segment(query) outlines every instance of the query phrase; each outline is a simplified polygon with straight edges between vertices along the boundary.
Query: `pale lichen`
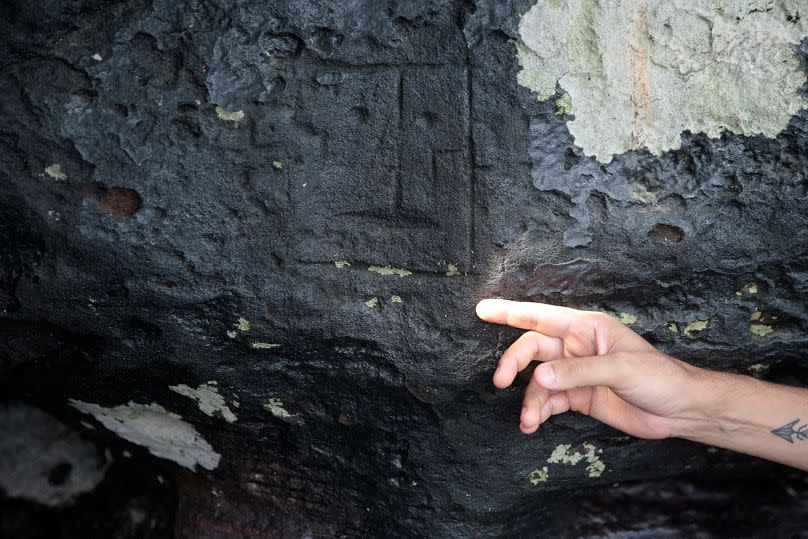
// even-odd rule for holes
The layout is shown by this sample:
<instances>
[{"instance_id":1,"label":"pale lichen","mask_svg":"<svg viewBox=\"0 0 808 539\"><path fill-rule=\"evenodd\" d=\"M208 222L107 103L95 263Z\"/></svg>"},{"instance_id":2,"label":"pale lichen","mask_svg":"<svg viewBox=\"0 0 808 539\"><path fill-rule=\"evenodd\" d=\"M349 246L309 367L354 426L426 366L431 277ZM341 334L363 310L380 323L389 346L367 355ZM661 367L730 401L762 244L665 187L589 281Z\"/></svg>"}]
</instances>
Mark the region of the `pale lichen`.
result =
<instances>
[{"instance_id":1,"label":"pale lichen","mask_svg":"<svg viewBox=\"0 0 808 539\"><path fill-rule=\"evenodd\" d=\"M517 53L522 68L517 76L518 83L534 91L542 102L555 95L557 83L569 97L570 105L565 111L575 117L566 124L577 145L603 163L611 161L613 155L645 147L654 155L681 147L681 132L704 133L715 139L725 132L773 137L785 129L791 117L807 105L799 92L806 79L796 54L796 47L808 33L805 0L681 0L674 2L571 0L551 2L540 0L520 19Z\"/></svg>"},{"instance_id":2,"label":"pale lichen","mask_svg":"<svg viewBox=\"0 0 808 539\"><path fill-rule=\"evenodd\" d=\"M338 269L343 269L351 266L350 262L343 260L339 260L341 261L335 261L334 264Z\"/></svg>"},{"instance_id":3,"label":"pale lichen","mask_svg":"<svg viewBox=\"0 0 808 539\"><path fill-rule=\"evenodd\" d=\"M556 447L546 461L552 464L560 464L570 466L576 466L579 462L584 461L588 464L586 468L589 477L599 477L605 470L605 463L601 460L599 455L602 453L602 449L598 449L594 444L587 442L582 443L583 452L573 449L572 444L561 444Z\"/></svg>"},{"instance_id":4,"label":"pale lichen","mask_svg":"<svg viewBox=\"0 0 808 539\"><path fill-rule=\"evenodd\" d=\"M460 276L461 274L456 265L449 263L447 266L446 276L451 277Z\"/></svg>"},{"instance_id":5,"label":"pale lichen","mask_svg":"<svg viewBox=\"0 0 808 539\"><path fill-rule=\"evenodd\" d=\"M364 302L366 306L372 309L377 307L379 304L379 300L376 296Z\"/></svg>"},{"instance_id":6,"label":"pale lichen","mask_svg":"<svg viewBox=\"0 0 808 539\"><path fill-rule=\"evenodd\" d=\"M245 115L243 110L229 111L222 107L217 105L215 111L219 119L236 123L237 124L244 119Z\"/></svg>"},{"instance_id":7,"label":"pale lichen","mask_svg":"<svg viewBox=\"0 0 808 539\"><path fill-rule=\"evenodd\" d=\"M208 470L214 470L218 465L220 457L192 426L182 420L181 416L167 411L161 405L154 403L145 405L132 402L111 408L105 408L96 404L70 399L69 404L81 412L91 415L108 429L126 440L145 447L155 456L171 460L191 470L195 470L196 464Z\"/></svg>"},{"instance_id":8,"label":"pale lichen","mask_svg":"<svg viewBox=\"0 0 808 539\"><path fill-rule=\"evenodd\" d=\"M44 169L45 173L57 181L63 181L67 180L67 176L62 170L60 164L51 164Z\"/></svg>"},{"instance_id":9,"label":"pale lichen","mask_svg":"<svg viewBox=\"0 0 808 539\"><path fill-rule=\"evenodd\" d=\"M537 469L531 472L529 476L529 481L535 486L539 485L540 483L548 481L549 477L548 467L542 467L541 469Z\"/></svg>"},{"instance_id":10,"label":"pale lichen","mask_svg":"<svg viewBox=\"0 0 808 539\"><path fill-rule=\"evenodd\" d=\"M272 343L257 341L251 343L251 348L255 349L264 350L278 348L282 346L281 344L277 343Z\"/></svg>"},{"instance_id":11,"label":"pale lichen","mask_svg":"<svg viewBox=\"0 0 808 539\"><path fill-rule=\"evenodd\" d=\"M744 294L757 294L758 290L758 287L756 283L751 283L746 285L738 291L737 290L736 295L740 296Z\"/></svg>"},{"instance_id":12,"label":"pale lichen","mask_svg":"<svg viewBox=\"0 0 808 539\"><path fill-rule=\"evenodd\" d=\"M384 276L389 276L396 275L400 277L405 277L413 274L411 271L404 269L396 268L389 266L368 266L368 271L372 272L377 273Z\"/></svg>"},{"instance_id":13,"label":"pale lichen","mask_svg":"<svg viewBox=\"0 0 808 539\"><path fill-rule=\"evenodd\" d=\"M277 170L283 170L284 166L283 162L276 160L272 162L272 166Z\"/></svg>"},{"instance_id":14,"label":"pale lichen","mask_svg":"<svg viewBox=\"0 0 808 539\"><path fill-rule=\"evenodd\" d=\"M682 332L685 336L692 338L696 337L698 333L706 329L709 325L709 320L696 320L687 324L684 328Z\"/></svg>"},{"instance_id":15,"label":"pale lichen","mask_svg":"<svg viewBox=\"0 0 808 539\"><path fill-rule=\"evenodd\" d=\"M275 416L282 419L288 419L294 417L293 414L289 413L285 408L283 403L280 399L276 398L269 398L263 405L264 408Z\"/></svg>"},{"instance_id":16,"label":"pale lichen","mask_svg":"<svg viewBox=\"0 0 808 539\"><path fill-rule=\"evenodd\" d=\"M402 298L398 295L392 295L390 298L391 303L402 303L404 302Z\"/></svg>"},{"instance_id":17,"label":"pale lichen","mask_svg":"<svg viewBox=\"0 0 808 539\"><path fill-rule=\"evenodd\" d=\"M183 384L168 387L173 391L179 394L190 398L197 402L199 409L207 415L213 417L218 416L230 423L234 423L237 419L236 415L230 410L223 396L219 394L217 381L210 381L200 385L195 389Z\"/></svg>"}]
</instances>

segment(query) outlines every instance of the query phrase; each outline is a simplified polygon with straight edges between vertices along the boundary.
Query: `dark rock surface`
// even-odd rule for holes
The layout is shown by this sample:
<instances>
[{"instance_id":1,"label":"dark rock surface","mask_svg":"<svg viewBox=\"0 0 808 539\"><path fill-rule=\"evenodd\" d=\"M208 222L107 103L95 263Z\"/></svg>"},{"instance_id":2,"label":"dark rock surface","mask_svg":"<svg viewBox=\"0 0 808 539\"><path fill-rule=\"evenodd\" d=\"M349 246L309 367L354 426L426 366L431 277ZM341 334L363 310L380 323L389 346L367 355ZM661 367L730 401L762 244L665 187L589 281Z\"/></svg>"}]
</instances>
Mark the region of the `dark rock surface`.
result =
<instances>
[{"instance_id":1,"label":"dark rock surface","mask_svg":"<svg viewBox=\"0 0 808 539\"><path fill-rule=\"evenodd\" d=\"M516 84L515 28L531 2L349 1L264 2L45 0L0 5L0 399L41 407L110 457L110 467L97 489L56 510L8 496L0 505L0 533L10 537L165 537L190 537L413 536L431 537L512 536L805 536L798 523L808 518L804 475L750 458L680 441L650 442L632 439L579 415L556 416L533 437L518 432L521 387L496 392L489 380L498 355L519 333L477 322L472 306L489 295L613 311L664 351L700 365L801 385L808 381L808 112L799 114L777 139L685 135L682 149L657 157L633 151L604 166L580 154L556 111ZM131 402L158 405L192 425L221 457L218 468L193 473L154 458L68 406L68 398L113 408ZM606 470L592 478L584 466L548 465L547 458L560 443L582 452L593 443ZM213 383L235 421L216 405L212 413L169 386ZM548 466L549 480L533 485L530 472Z\"/></svg>"}]
</instances>

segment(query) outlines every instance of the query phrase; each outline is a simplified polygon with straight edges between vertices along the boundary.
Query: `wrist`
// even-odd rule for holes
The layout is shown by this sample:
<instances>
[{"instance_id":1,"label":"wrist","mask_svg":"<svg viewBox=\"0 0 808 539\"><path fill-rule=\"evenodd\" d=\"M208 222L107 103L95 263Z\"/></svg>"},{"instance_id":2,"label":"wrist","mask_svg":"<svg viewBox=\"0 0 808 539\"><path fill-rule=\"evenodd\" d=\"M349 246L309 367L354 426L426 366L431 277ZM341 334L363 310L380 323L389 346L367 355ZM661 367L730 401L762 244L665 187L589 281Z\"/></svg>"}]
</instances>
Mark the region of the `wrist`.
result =
<instances>
[{"instance_id":1,"label":"wrist","mask_svg":"<svg viewBox=\"0 0 808 539\"><path fill-rule=\"evenodd\" d=\"M748 400L754 393L753 385L759 382L752 378L735 374L712 371L694 367L688 389L689 397L689 404L683 414L675 419L672 430L672 437L676 437L704 443L721 444L722 440L742 430L756 426L750 415L744 412L743 402Z\"/></svg>"}]
</instances>

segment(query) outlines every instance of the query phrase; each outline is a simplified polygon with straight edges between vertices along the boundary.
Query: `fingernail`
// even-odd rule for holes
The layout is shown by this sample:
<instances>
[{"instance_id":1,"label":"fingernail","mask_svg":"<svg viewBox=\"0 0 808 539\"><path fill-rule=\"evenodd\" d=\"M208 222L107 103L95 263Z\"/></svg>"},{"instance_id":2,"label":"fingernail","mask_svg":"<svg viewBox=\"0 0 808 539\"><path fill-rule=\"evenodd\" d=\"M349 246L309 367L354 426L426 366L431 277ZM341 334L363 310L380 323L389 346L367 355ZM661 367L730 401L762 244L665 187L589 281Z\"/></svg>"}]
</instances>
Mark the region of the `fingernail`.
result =
<instances>
[{"instance_id":1,"label":"fingernail","mask_svg":"<svg viewBox=\"0 0 808 539\"><path fill-rule=\"evenodd\" d=\"M539 377L541 382L546 385L552 385L556 378L553 367L546 364L541 366L539 373Z\"/></svg>"}]
</instances>

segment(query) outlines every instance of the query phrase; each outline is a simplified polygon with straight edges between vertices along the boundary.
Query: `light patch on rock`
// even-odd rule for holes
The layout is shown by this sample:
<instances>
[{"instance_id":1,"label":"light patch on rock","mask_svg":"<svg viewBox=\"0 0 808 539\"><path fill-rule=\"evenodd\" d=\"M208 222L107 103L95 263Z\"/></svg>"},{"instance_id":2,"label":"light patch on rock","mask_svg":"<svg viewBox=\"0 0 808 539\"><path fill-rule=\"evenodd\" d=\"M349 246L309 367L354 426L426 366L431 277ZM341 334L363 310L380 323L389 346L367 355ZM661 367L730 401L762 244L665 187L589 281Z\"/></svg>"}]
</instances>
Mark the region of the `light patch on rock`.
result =
<instances>
[{"instance_id":1,"label":"light patch on rock","mask_svg":"<svg viewBox=\"0 0 808 539\"><path fill-rule=\"evenodd\" d=\"M48 506L58 506L68 503L78 495L93 490L104 477L109 461L101 457L94 444L82 438L52 416L37 408L22 404L0 405L0 490L8 497L32 500Z\"/></svg>"},{"instance_id":2,"label":"light patch on rock","mask_svg":"<svg viewBox=\"0 0 808 539\"><path fill-rule=\"evenodd\" d=\"M62 170L60 164L51 164L44 169L45 173L57 181L67 181L67 176Z\"/></svg>"},{"instance_id":3,"label":"light patch on rock","mask_svg":"<svg viewBox=\"0 0 808 539\"><path fill-rule=\"evenodd\" d=\"M386 276L398 275L400 277L405 277L411 275L412 273L411 271L404 269L396 268L389 266L369 266L368 271L380 274Z\"/></svg>"},{"instance_id":4,"label":"light patch on rock","mask_svg":"<svg viewBox=\"0 0 808 539\"><path fill-rule=\"evenodd\" d=\"M81 412L91 415L109 430L129 441L147 448L155 456L171 460L188 469L195 470L196 464L208 470L214 470L218 465L220 457L192 426L182 420L181 416L167 411L161 405L154 403L145 405L131 402L111 408L105 408L96 404L70 399L69 404Z\"/></svg>"},{"instance_id":5,"label":"light patch on rock","mask_svg":"<svg viewBox=\"0 0 808 539\"><path fill-rule=\"evenodd\" d=\"M404 303L403 299L398 295L392 295L390 299L391 303Z\"/></svg>"},{"instance_id":6,"label":"light patch on rock","mask_svg":"<svg viewBox=\"0 0 808 539\"><path fill-rule=\"evenodd\" d=\"M202 412L211 417L220 417L231 423L236 421L237 417L229 408L223 396L219 394L217 381L210 381L200 385L195 389L183 384L168 387L173 391L179 394L190 398L197 402L199 408Z\"/></svg>"},{"instance_id":7,"label":"light patch on rock","mask_svg":"<svg viewBox=\"0 0 808 539\"><path fill-rule=\"evenodd\" d=\"M747 367L746 370L749 374L757 378L761 378L767 374L771 367L770 365L762 364L754 364Z\"/></svg>"},{"instance_id":8,"label":"light patch on rock","mask_svg":"<svg viewBox=\"0 0 808 539\"><path fill-rule=\"evenodd\" d=\"M750 332L755 336L760 337L764 337L773 332L774 330L771 325L762 324L758 324L752 323L754 324L750 324Z\"/></svg>"},{"instance_id":9,"label":"light patch on rock","mask_svg":"<svg viewBox=\"0 0 808 539\"><path fill-rule=\"evenodd\" d=\"M529 476L529 480L535 487L541 483L548 481L549 477L548 467L542 467L541 469L537 469L531 472Z\"/></svg>"},{"instance_id":10,"label":"light patch on rock","mask_svg":"<svg viewBox=\"0 0 808 539\"><path fill-rule=\"evenodd\" d=\"M587 463L586 471L589 477L599 477L605 470L605 463L599 458L602 453L602 449L598 449L594 444L587 442L582 443L583 452L573 449L572 444L561 444L556 447L546 461L551 464L559 464L569 466L574 466L583 461Z\"/></svg>"},{"instance_id":11,"label":"light patch on rock","mask_svg":"<svg viewBox=\"0 0 808 539\"><path fill-rule=\"evenodd\" d=\"M678 333L679 331L678 327L676 323L670 323L667 327L669 331L673 332L674 333Z\"/></svg>"},{"instance_id":12,"label":"light patch on rock","mask_svg":"<svg viewBox=\"0 0 808 539\"><path fill-rule=\"evenodd\" d=\"M451 277L460 276L461 274L456 265L450 263L447 265L447 269L446 276Z\"/></svg>"},{"instance_id":13,"label":"light patch on rock","mask_svg":"<svg viewBox=\"0 0 808 539\"><path fill-rule=\"evenodd\" d=\"M95 53L90 57L94 60L99 62L103 60L103 58L99 53Z\"/></svg>"},{"instance_id":14,"label":"light patch on rock","mask_svg":"<svg viewBox=\"0 0 808 539\"><path fill-rule=\"evenodd\" d=\"M696 320L687 324L684 328L682 332L686 336L691 338L695 338L697 333L702 331L706 329L709 325L709 320Z\"/></svg>"},{"instance_id":15,"label":"light patch on rock","mask_svg":"<svg viewBox=\"0 0 808 539\"><path fill-rule=\"evenodd\" d=\"M237 124L244 119L245 115L243 110L229 111L224 108L218 105L215 110L218 117L221 120L233 122Z\"/></svg>"},{"instance_id":16,"label":"light patch on rock","mask_svg":"<svg viewBox=\"0 0 808 539\"><path fill-rule=\"evenodd\" d=\"M740 290L736 292L736 295L740 296L744 294L757 294L758 290L758 287L756 283L751 283L746 285Z\"/></svg>"},{"instance_id":17,"label":"light patch on rock","mask_svg":"<svg viewBox=\"0 0 808 539\"><path fill-rule=\"evenodd\" d=\"M366 306L372 309L377 307L379 305L379 301L377 297L374 297L364 302Z\"/></svg>"},{"instance_id":18,"label":"light patch on rock","mask_svg":"<svg viewBox=\"0 0 808 539\"><path fill-rule=\"evenodd\" d=\"M270 343L257 341L250 344L253 349L264 350L278 348L283 345L276 343Z\"/></svg>"},{"instance_id":19,"label":"light patch on rock","mask_svg":"<svg viewBox=\"0 0 808 539\"><path fill-rule=\"evenodd\" d=\"M552 1L540 0L520 19L517 52L521 68L516 80L536 93L541 102L555 96L557 83L569 96L569 113L575 117L566 124L576 143L587 154L606 164L617 154L646 147L654 155L681 147L681 132L705 133L715 139L728 130L742 135L775 137L786 128L791 117L807 105L798 92L805 81L795 49L808 32L805 0L678 0L674 2L571 0Z\"/></svg>"},{"instance_id":20,"label":"light patch on rock","mask_svg":"<svg viewBox=\"0 0 808 539\"><path fill-rule=\"evenodd\" d=\"M334 264L338 269L343 269L351 266L350 262L343 260L341 261L335 261Z\"/></svg>"},{"instance_id":21,"label":"light patch on rock","mask_svg":"<svg viewBox=\"0 0 808 539\"><path fill-rule=\"evenodd\" d=\"M293 415L288 412L285 408L283 403L280 399L276 398L269 398L263 405L264 408L275 416L282 419L288 419L294 417Z\"/></svg>"},{"instance_id":22,"label":"light patch on rock","mask_svg":"<svg viewBox=\"0 0 808 539\"><path fill-rule=\"evenodd\" d=\"M238 334L239 331L245 333L251 330L251 323L247 319L242 316L233 324L233 329L226 332L227 336L233 340Z\"/></svg>"},{"instance_id":23,"label":"light patch on rock","mask_svg":"<svg viewBox=\"0 0 808 539\"><path fill-rule=\"evenodd\" d=\"M276 160L272 162L272 166L277 170L283 170L284 166L283 162Z\"/></svg>"}]
</instances>

